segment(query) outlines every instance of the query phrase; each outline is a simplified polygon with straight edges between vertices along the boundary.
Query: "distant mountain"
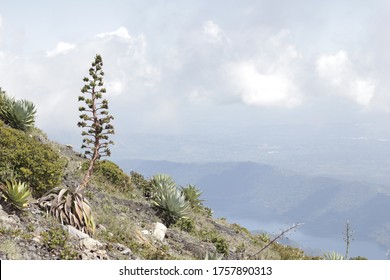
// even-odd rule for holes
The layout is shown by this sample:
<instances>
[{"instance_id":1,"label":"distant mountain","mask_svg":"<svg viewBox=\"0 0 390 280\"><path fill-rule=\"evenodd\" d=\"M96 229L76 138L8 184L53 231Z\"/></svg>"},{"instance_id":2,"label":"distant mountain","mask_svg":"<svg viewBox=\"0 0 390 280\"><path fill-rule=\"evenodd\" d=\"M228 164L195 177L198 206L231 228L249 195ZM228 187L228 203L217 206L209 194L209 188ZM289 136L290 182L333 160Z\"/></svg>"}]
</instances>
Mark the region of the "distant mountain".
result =
<instances>
[{"instance_id":1,"label":"distant mountain","mask_svg":"<svg viewBox=\"0 0 390 280\"><path fill-rule=\"evenodd\" d=\"M372 240L386 248L390 248L390 203L390 196L380 192L379 186L356 182L344 181L327 177L312 177L262 164L251 162L178 163L165 161L128 160L119 162L120 166L128 171L134 170L148 176L158 173L166 173L172 176L178 184L183 185L190 183L198 186L203 192L203 198L210 207L218 214L228 218L233 217L240 219L261 221L265 223L271 222L286 223L305 222L302 231L308 234L325 237L336 237L342 239L342 234L346 221L349 220L354 230L354 238L362 240Z\"/></svg>"}]
</instances>

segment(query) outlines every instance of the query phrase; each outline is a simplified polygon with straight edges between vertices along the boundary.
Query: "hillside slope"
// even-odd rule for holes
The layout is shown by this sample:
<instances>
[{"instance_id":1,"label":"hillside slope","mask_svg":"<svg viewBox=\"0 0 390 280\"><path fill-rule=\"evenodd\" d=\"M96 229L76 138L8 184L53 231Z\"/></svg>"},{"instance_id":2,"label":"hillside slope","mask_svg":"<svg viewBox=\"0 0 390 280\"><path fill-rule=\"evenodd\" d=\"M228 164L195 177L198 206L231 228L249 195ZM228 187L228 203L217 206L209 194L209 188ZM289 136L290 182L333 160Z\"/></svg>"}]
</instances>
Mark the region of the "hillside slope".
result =
<instances>
[{"instance_id":1,"label":"hillside slope","mask_svg":"<svg viewBox=\"0 0 390 280\"><path fill-rule=\"evenodd\" d=\"M165 236L155 235L156 225L165 223L160 212L144 194L144 188L151 182L135 172L130 176L123 174L122 170L114 164L110 164L111 169L103 171L96 171L85 193L91 204L96 225L96 232L91 237L71 227L62 225L37 205L38 196L31 200L26 211L16 211L2 198L0 209L0 259L164 259L205 259L206 255L217 255L224 259L306 259L311 258L298 248L286 246L275 242L267 249L259 254L258 253L271 239L267 234L253 235L246 229L237 224L231 224L226 220L212 218L211 209L203 207L201 211L191 211L186 220L182 219L168 227ZM36 145L45 144L57 153L64 164L61 186L73 187L78 185L82 179L84 158L79 154L73 151L71 147L52 142L39 131L36 130L29 136ZM116 178L125 178L122 183L114 183Z\"/></svg>"}]
</instances>

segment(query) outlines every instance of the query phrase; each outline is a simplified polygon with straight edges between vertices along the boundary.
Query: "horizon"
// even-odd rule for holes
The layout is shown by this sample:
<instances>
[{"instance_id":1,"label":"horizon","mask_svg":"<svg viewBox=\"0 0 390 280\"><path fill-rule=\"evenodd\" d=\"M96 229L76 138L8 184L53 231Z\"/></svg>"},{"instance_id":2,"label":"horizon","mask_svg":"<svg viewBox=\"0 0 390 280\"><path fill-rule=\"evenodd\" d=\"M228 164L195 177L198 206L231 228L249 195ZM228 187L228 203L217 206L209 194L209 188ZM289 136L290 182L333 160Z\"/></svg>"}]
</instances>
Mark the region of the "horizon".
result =
<instances>
[{"instance_id":1,"label":"horizon","mask_svg":"<svg viewBox=\"0 0 390 280\"><path fill-rule=\"evenodd\" d=\"M42 0L32 3L23 3L24 9L20 10L18 1L2 2L0 6L0 72L2 79L0 86L12 96L32 100L38 109L36 124L54 140L78 148L81 142L81 130L77 128L78 110L77 97L90 64L97 53L103 56L109 111L115 118L113 122L117 134L111 138L117 143L112 149L113 159L125 158L162 159L182 162L220 160L242 161L251 160L315 174L332 174L360 178L384 183L388 181L390 132L390 94L388 48L390 44L383 32L389 21L387 1L371 3L364 1L333 1L321 2L302 0L293 3L286 1L185 1L155 1L151 3L128 1L93 2L95 20L91 21L87 14L91 1L61 1L49 2Z\"/></svg>"}]
</instances>

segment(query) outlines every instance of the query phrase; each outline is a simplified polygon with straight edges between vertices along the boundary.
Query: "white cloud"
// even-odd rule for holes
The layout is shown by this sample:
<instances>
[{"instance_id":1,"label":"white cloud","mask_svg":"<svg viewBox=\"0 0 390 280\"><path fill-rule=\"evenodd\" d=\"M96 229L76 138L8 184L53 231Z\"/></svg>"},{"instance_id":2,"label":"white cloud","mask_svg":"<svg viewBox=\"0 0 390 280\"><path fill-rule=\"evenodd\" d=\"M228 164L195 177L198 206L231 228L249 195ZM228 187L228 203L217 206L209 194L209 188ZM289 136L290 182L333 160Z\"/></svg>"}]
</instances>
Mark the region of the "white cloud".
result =
<instances>
[{"instance_id":1,"label":"white cloud","mask_svg":"<svg viewBox=\"0 0 390 280\"><path fill-rule=\"evenodd\" d=\"M209 42L216 43L221 43L224 39L225 36L219 26L211 20L208 20L203 23L203 34L205 35Z\"/></svg>"},{"instance_id":2,"label":"white cloud","mask_svg":"<svg viewBox=\"0 0 390 280\"><path fill-rule=\"evenodd\" d=\"M95 37L109 40L113 38L117 38L125 40L131 40L132 38L129 34L127 29L125 27L121 27L116 30L117 31L103 33L97 34Z\"/></svg>"},{"instance_id":3,"label":"white cloud","mask_svg":"<svg viewBox=\"0 0 390 280\"><path fill-rule=\"evenodd\" d=\"M294 82L286 76L281 73L264 74L257 69L253 63L249 62L234 65L234 67L231 71L232 77L232 82L241 96L243 102L250 105L263 106L272 106L293 107L300 104L301 100Z\"/></svg>"},{"instance_id":4,"label":"white cloud","mask_svg":"<svg viewBox=\"0 0 390 280\"><path fill-rule=\"evenodd\" d=\"M108 35L104 38L92 35L90 39L75 44L71 44L62 42L58 43L55 49L47 52L43 55L30 56L16 55L5 51L0 57L0 75L2 79L2 87L10 94L18 98L30 99L38 107L37 126L54 133L61 131L77 130L78 112L77 97L83 84L82 79L86 75L96 53L102 54L105 76L104 83L110 103L110 108L114 107L125 108L127 113L130 107L135 108L142 114L145 101L149 92L153 90L161 75L158 68L149 61L146 40L143 35L135 36L128 36L127 30L119 29L113 32L113 36ZM119 35L130 40L117 40ZM163 115L167 116L165 110ZM23 83L19 82L23 78Z\"/></svg>"},{"instance_id":5,"label":"white cloud","mask_svg":"<svg viewBox=\"0 0 390 280\"><path fill-rule=\"evenodd\" d=\"M75 49L77 47L73 44L72 44L64 42L59 42L54 50L48 51L47 52L47 57L52 57L56 56L60 54L66 54Z\"/></svg>"},{"instance_id":6,"label":"white cloud","mask_svg":"<svg viewBox=\"0 0 390 280\"><path fill-rule=\"evenodd\" d=\"M292 107L300 105L303 100L296 77L301 59L301 56L293 45L286 43L286 38L290 32L284 30L271 37L265 44L265 48L260 50L249 60L243 60L229 64L227 68L226 67L228 83L232 85L236 95L239 95L242 101L248 105L263 106Z\"/></svg>"},{"instance_id":7,"label":"white cloud","mask_svg":"<svg viewBox=\"0 0 390 280\"><path fill-rule=\"evenodd\" d=\"M326 54L322 55L317 59L316 64L317 71L320 78L331 86L335 90L333 92L350 99L362 106L369 106L375 94L376 84L374 80L369 78L363 77L355 70L347 52L343 50L341 50L334 54Z\"/></svg>"}]
</instances>

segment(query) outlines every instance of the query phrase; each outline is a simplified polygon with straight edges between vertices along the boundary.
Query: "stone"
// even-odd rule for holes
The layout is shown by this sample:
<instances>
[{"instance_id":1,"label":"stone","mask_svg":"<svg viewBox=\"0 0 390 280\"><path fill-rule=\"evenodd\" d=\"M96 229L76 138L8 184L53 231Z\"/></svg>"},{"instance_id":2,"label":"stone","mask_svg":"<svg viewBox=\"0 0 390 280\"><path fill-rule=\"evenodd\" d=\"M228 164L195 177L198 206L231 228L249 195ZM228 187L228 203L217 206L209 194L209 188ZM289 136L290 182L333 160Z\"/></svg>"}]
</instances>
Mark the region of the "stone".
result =
<instances>
[{"instance_id":1,"label":"stone","mask_svg":"<svg viewBox=\"0 0 390 280\"><path fill-rule=\"evenodd\" d=\"M153 234L154 237L159 240L162 241L164 240L166 232L167 232L167 227L163 224L158 222L156 223L155 224L155 228Z\"/></svg>"},{"instance_id":2,"label":"stone","mask_svg":"<svg viewBox=\"0 0 390 280\"><path fill-rule=\"evenodd\" d=\"M93 252L98 251L100 247L104 246L98 241L89 237L87 238L83 238L79 240L80 247L88 251Z\"/></svg>"},{"instance_id":3,"label":"stone","mask_svg":"<svg viewBox=\"0 0 390 280\"><path fill-rule=\"evenodd\" d=\"M143 233L141 234L148 235L151 233L147 230L142 230L141 232Z\"/></svg>"},{"instance_id":4,"label":"stone","mask_svg":"<svg viewBox=\"0 0 390 280\"><path fill-rule=\"evenodd\" d=\"M84 233L77 229L72 226L68 225L67 226L63 226L64 230L68 231L69 235L77 239L81 239L90 238L88 234Z\"/></svg>"}]
</instances>

